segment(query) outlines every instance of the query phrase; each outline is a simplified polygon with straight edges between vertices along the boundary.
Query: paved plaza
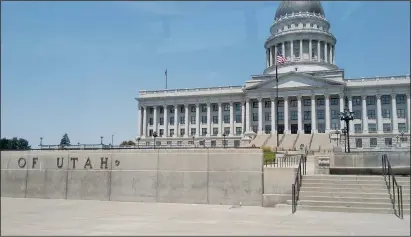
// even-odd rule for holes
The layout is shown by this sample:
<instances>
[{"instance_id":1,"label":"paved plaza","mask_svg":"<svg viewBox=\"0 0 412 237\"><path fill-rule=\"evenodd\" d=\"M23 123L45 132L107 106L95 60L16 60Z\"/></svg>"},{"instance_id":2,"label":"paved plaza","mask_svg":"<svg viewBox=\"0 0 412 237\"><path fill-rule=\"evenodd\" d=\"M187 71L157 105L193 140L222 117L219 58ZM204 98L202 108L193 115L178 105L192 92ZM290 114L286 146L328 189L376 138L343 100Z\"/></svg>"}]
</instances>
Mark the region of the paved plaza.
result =
<instances>
[{"instance_id":1,"label":"paved plaza","mask_svg":"<svg viewBox=\"0 0 412 237\"><path fill-rule=\"evenodd\" d=\"M399 219L393 215L373 214L330 213L301 211L291 214L291 210L259 207L245 207L233 208L229 206L178 204L152 203L118 202L67 200L35 199L1 198L1 235L397 235L410 236L410 216L405 216L404 220Z\"/></svg>"}]
</instances>

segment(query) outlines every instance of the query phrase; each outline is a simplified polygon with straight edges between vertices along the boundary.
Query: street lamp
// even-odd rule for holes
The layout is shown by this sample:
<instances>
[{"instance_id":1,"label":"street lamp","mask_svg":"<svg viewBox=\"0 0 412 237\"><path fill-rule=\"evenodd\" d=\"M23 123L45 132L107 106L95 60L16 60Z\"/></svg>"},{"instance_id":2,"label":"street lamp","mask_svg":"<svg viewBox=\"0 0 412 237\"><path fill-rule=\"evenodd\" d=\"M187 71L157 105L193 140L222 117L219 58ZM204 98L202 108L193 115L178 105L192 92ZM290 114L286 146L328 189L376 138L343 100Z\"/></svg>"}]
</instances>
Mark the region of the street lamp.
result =
<instances>
[{"instance_id":1,"label":"street lamp","mask_svg":"<svg viewBox=\"0 0 412 237\"><path fill-rule=\"evenodd\" d=\"M154 144L153 148L154 147L155 150L156 142L157 132L153 132Z\"/></svg>"},{"instance_id":2,"label":"street lamp","mask_svg":"<svg viewBox=\"0 0 412 237\"><path fill-rule=\"evenodd\" d=\"M139 150L139 143L141 138L139 137L140 136L136 137L138 148Z\"/></svg>"},{"instance_id":3,"label":"street lamp","mask_svg":"<svg viewBox=\"0 0 412 237\"><path fill-rule=\"evenodd\" d=\"M101 145L103 145L103 136L99 137L101 138Z\"/></svg>"},{"instance_id":4,"label":"street lamp","mask_svg":"<svg viewBox=\"0 0 412 237\"><path fill-rule=\"evenodd\" d=\"M42 149L42 143L43 137L40 137L40 149Z\"/></svg>"},{"instance_id":5,"label":"street lamp","mask_svg":"<svg viewBox=\"0 0 412 237\"><path fill-rule=\"evenodd\" d=\"M349 133L349 122L354 119L354 113L350 111L349 112L348 103L348 97L345 97L345 108L343 112L340 112L340 120L341 120L345 121L346 127L347 141L347 145L348 147L347 152L350 153Z\"/></svg>"},{"instance_id":6,"label":"street lamp","mask_svg":"<svg viewBox=\"0 0 412 237\"><path fill-rule=\"evenodd\" d=\"M204 137L203 142L204 149L206 146L205 142L206 144L206 139Z\"/></svg>"},{"instance_id":7,"label":"street lamp","mask_svg":"<svg viewBox=\"0 0 412 237\"><path fill-rule=\"evenodd\" d=\"M346 149L346 138L347 128L346 127L342 129L342 133L345 137L344 143L345 149L345 154L347 150Z\"/></svg>"},{"instance_id":8,"label":"street lamp","mask_svg":"<svg viewBox=\"0 0 412 237\"><path fill-rule=\"evenodd\" d=\"M224 133L223 136L223 145L225 149L226 147L226 143L225 136L226 138L226 133Z\"/></svg>"},{"instance_id":9,"label":"street lamp","mask_svg":"<svg viewBox=\"0 0 412 237\"><path fill-rule=\"evenodd\" d=\"M337 129L336 128L335 135L336 133L337 146L338 148L338 136L340 133L341 132Z\"/></svg>"},{"instance_id":10,"label":"street lamp","mask_svg":"<svg viewBox=\"0 0 412 237\"><path fill-rule=\"evenodd\" d=\"M112 134L112 141L111 143L113 146L114 142L113 144L114 134Z\"/></svg>"},{"instance_id":11,"label":"street lamp","mask_svg":"<svg viewBox=\"0 0 412 237\"><path fill-rule=\"evenodd\" d=\"M192 141L195 148L195 136L192 136Z\"/></svg>"},{"instance_id":12,"label":"street lamp","mask_svg":"<svg viewBox=\"0 0 412 237\"><path fill-rule=\"evenodd\" d=\"M399 146L399 141L398 143L399 138L399 135L396 135L396 139L397 141L396 145Z\"/></svg>"}]
</instances>

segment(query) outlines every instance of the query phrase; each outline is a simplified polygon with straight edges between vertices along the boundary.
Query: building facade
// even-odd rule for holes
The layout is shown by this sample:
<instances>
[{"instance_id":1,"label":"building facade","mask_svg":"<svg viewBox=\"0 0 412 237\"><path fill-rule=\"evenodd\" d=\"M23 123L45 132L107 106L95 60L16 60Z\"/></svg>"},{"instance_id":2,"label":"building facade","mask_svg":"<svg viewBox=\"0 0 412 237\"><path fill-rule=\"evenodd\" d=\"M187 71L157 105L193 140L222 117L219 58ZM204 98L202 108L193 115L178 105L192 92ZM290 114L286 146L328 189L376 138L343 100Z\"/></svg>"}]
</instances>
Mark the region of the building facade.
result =
<instances>
[{"instance_id":1,"label":"building facade","mask_svg":"<svg viewBox=\"0 0 412 237\"><path fill-rule=\"evenodd\" d=\"M330 25L326 18L320 1L283 1L277 9L274 22L270 28L271 35L264 44L266 51L266 68L262 74L254 76L242 86L236 86L184 89L172 89L152 91L139 91L138 104L138 140L143 144L149 145L154 143L153 132L157 133L157 145L180 145L198 143L205 145L218 146L224 143L238 145L245 136L265 134L312 134L321 133L328 134L344 128L344 122L340 120L339 113L344 110L346 98L349 110L354 112L354 120L350 122L349 131L359 140L368 139L371 144L377 139L379 143L400 134L407 136L410 134L411 113L410 108L410 75L349 79L344 77L344 70L335 66L335 53L336 39L330 30ZM286 63L277 65L278 85L278 96L276 96L276 57L278 49L286 59ZM280 101L276 112L276 99Z\"/></svg>"}]
</instances>

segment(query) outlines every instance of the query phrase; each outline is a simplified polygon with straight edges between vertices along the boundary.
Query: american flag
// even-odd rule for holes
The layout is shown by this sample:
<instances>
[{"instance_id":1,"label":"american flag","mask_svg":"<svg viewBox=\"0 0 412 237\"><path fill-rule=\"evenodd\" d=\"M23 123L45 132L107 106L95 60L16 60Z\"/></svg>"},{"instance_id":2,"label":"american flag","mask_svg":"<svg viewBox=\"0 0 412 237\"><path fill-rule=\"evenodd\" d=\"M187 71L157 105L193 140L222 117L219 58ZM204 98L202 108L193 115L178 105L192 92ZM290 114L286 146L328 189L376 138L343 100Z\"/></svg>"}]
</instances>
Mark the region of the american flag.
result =
<instances>
[{"instance_id":1,"label":"american flag","mask_svg":"<svg viewBox=\"0 0 412 237\"><path fill-rule=\"evenodd\" d=\"M277 64L282 64L286 62L286 58L282 56L282 55L279 49L277 51Z\"/></svg>"}]
</instances>

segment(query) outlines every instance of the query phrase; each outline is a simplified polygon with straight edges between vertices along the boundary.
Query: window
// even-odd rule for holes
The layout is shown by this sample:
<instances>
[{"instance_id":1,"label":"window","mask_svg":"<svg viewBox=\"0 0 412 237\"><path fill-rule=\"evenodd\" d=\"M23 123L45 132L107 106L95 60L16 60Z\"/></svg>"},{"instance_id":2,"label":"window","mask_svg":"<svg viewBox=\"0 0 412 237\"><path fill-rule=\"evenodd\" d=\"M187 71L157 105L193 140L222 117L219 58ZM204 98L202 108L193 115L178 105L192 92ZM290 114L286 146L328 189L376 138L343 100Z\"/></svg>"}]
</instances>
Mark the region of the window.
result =
<instances>
[{"instance_id":1,"label":"window","mask_svg":"<svg viewBox=\"0 0 412 237\"><path fill-rule=\"evenodd\" d=\"M354 119L361 119L361 110L355 110L354 113Z\"/></svg>"},{"instance_id":2,"label":"window","mask_svg":"<svg viewBox=\"0 0 412 237\"><path fill-rule=\"evenodd\" d=\"M253 117L253 121L258 121L258 114L257 113L253 113L252 116Z\"/></svg>"},{"instance_id":3,"label":"window","mask_svg":"<svg viewBox=\"0 0 412 237\"><path fill-rule=\"evenodd\" d=\"M323 98L319 98L318 100L317 98L316 105L320 106L324 105L325 101Z\"/></svg>"},{"instance_id":4,"label":"window","mask_svg":"<svg viewBox=\"0 0 412 237\"><path fill-rule=\"evenodd\" d=\"M254 108L258 108L258 102L257 101L253 101L252 104L253 109Z\"/></svg>"},{"instance_id":5,"label":"window","mask_svg":"<svg viewBox=\"0 0 412 237\"><path fill-rule=\"evenodd\" d=\"M317 119L324 119L324 110L317 110Z\"/></svg>"},{"instance_id":6,"label":"window","mask_svg":"<svg viewBox=\"0 0 412 237\"><path fill-rule=\"evenodd\" d=\"M385 146L392 146L392 138L385 138Z\"/></svg>"},{"instance_id":7,"label":"window","mask_svg":"<svg viewBox=\"0 0 412 237\"><path fill-rule=\"evenodd\" d=\"M191 124L196 124L196 116L191 116Z\"/></svg>"},{"instance_id":8,"label":"window","mask_svg":"<svg viewBox=\"0 0 412 237\"><path fill-rule=\"evenodd\" d=\"M192 136L196 135L196 128L191 128L191 134Z\"/></svg>"},{"instance_id":9,"label":"window","mask_svg":"<svg viewBox=\"0 0 412 237\"><path fill-rule=\"evenodd\" d=\"M224 133L225 135L229 135L230 133L230 128L228 127L224 127Z\"/></svg>"},{"instance_id":10,"label":"window","mask_svg":"<svg viewBox=\"0 0 412 237\"><path fill-rule=\"evenodd\" d=\"M297 107L297 100L291 100L290 102L290 106L293 107Z\"/></svg>"},{"instance_id":11,"label":"window","mask_svg":"<svg viewBox=\"0 0 412 237\"><path fill-rule=\"evenodd\" d=\"M361 104L361 98L359 97L353 97L352 104L353 102L353 106L360 106Z\"/></svg>"},{"instance_id":12,"label":"window","mask_svg":"<svg viewBox=\"0 0 412 237\"><path fill-rule=\"evenodd\" d=\"M181 106L180 108L180 112L183 113L185 112L185 110L184 106Z\"/></svg>"},{"instance_id":13,"label":"window","mask_svg":"<svg viewBox=\"0 0 412 237\"><path fill-rule=\"evenodd\" d=\"M399 132L407 132L407 128L406 123L398 123L398 128Z\"/></svg>"},{"instance_id":14,"label":"window","mask_svg":"<svg viewBox=\"0 0 412 237\"><path fill-rule=\"evenodd\" d=\"M390 104L390 96L388 95L385 95L381 96L381 104Z\"/></svg>"},{"instance_id":15,"label":"window","mask_svg":"<svg viewBox=\"0 0 412 237\"><path fill-rule=\"evenodd\" d=\"M331 129L334 130L338 130L339 128L339 123L332 123L331 125Z\"/></svg>"},{"instance_id":16,"label":"window","mask_svg":"<svg viewBox=\"0 0 412 237\"><path fill-rule=\"evenodd\" d=\"M224 104L224 111L229 111L230 109L229 104Z\"/></svg>"},{"instance_id":17,"label":"window","mask_svg":"<svg viewBox=\"0 0 412 237\"><path fill-rule=\"evenodd\" d=\"M278 116L277 117L279 121L283 121L284 119L284 112L278 112L277 114Z\"/></svg>"},{"instance_id":18,"label":"window","mask_svg":"<svg viewBox=\"0 0 412 237\"><path fill-rule=\"evenodd\" d=\"M164 108L162 106L160 109L160 114L163 114L164 112Z\"/></svg>"},{"instance_id":19,"label":"window","mask_svg":"<svg viewBox=\"0 0 412 237\"><path fill-rule=\"evenodd\" d=\"M239 103L235 103L235 111L240 111L241 107L241 104Z\"/></svg>"},{"instance_id":20,"label":"window","mask_svg":"<svg viewBox=\"0 0 412 237\"><path fill-rule=\"evenodd\" d=\"M304 120L311 120L311 111L304 111Z\"/></svg>"},{"instance_id":21,"label":"window","mask_svg":"<svg viewBox=\"0 0 412 237\"><path fill-rule=\"evenodd\" d=\"M265 134L270 134L271 130L271 125L265 125Z\"/></svg>"},{"instance_id":22,"label":"window","mask_svg":"<svg viewBox=\"0 0 412 237\"><path fill-rule=\"evenodd\" d=\"M376 147L377 145L377 138L370 138L370 147Z\"/></svg>"},{"instance_id":23,"label":"window","mask_svg":"<svg viewBox=\"0 0 412 237\"><path fill-rule=\"evenodd\" d=\"M340 117L339 116L339 112L336 110L332 110L331 113L331 118L334 119L339 119Z\"/></svg>"},{"instance_id":24,"label":"window","mask_svg":"<svg viewBox=\"0 0 412 237\"><path fill-rule=\"evenodd\" d=\"M153 118L149 118L149 125L153 125Z\"/></svg>"},{"instance_id":25,"label":"window","mask_svg":"<svg viewBox=\"0 0 412 237\"><path fill-rule=\"evenodd\" d=\"M212 123L217 124L218 122L218 116L213 116L212 119L213 120Z\"/></svg>"},{"instance_id":26,"label":"window","mask_svg":"<svg viewBox=\"0 0 412 237\"><path fill-rule=\"evenodd\" d=\"M331 98L331 105L338 105L339 100L337 99L339 98Z\"/></svg>"},{"instance_id":27,"label":"window","mask_svg":"<svg viewBox=\"0 0 412 237\"><path fill-rule=\"evenodd\" d=\"M204 146L205 146L205 142L206 141L202 140L200 142L199 140L199 145Z\"/></svg>"},{"instance_id":28,"label":"window","mask_svg":"<svg viewBox=\"0 0 412 237\"><path fill-rule=\"evenodd\" d=\"M207 134L207 128L202 128L202 136L206 136Z\"/></svg>"},{"instance_id":29,"label":"window","mask_svg":"<svg viewBox=\"0 0 412 237\"><path fill-rule=\"evenodd\" d=\"M206 124L207 122L207 116L202 116L201 118L201 122L202 124Z\"/></svg>"},{"instance_id":30,"label":"window","mask_svg":"<svg viewBox=\"0 0 412 237\"><path fill-rule=\"evenodd\" d=\"M269 112L265 112L265 121L270 121L271 119L271 113Z\"/></svg>"},{"instance_id":31,"label":"window","mask_svg":"<svg viewBox=\"0 0 412 237\"><path fill-rule=\"evenodd\" d=\"M309 99L304 99L303 101L303 105L306 106L310 106L311 104L311 100Z\"/></svg>"},{"instance_id":32,"label":"window","mask_svg":"<svg viewBox=\"0 0 412 237\"><path fill-rule=\"evenodd\" d=\"M228 115L224 115L224 123L229 123L230 119L230 116Z\"/></svg>"},{"instance_id":33,"label":"window","mask_svg":"<svg viewBox=\"0 0 412 237\"><path fill-rule=\"evenodd\" d=\"M362 148L362 138L356 138L355 140L356 144L356 148Z\"/></svg>"},{"instance_id":34,"label":"window","mask_svg":"<svg viewBox=\"0 0 412 237\"><path fill-rule=\"evenodd\" d=\"M213 134L215 137L218 133L218 128L213 128Z\"/></svg>"},{"instance_id":35,"label":"window","mask_svg":"<svg viewBox=\"0 0 412 237\"><path fill-rule=\"evenodd\" d=\"M236 135L241 135L242 131L242 127L236 127Z\"/></svg>"},{"instance_id":36,"label":"window","mask_svg":"<svg viewBox=\"0 0 412 237\"><path fill-rule=\"evenodd\" d=\"M180 136L184 136L185 134L185 129L180 129Z\"/></svg>"},{"instance_id":37,"label":"window","mask_svg":"<svg viewBox=\"0 0 412 237\"><path fill-rule=\"evenodd\" d=\"M169 111L169 113L173 114L174 112L174 108L170 108Z\"/></svg>"},{"instance_id":38,"label":"window","mask_svg":"<svg viewBox=\"0 0 412 237\"><path fill-rule=\"evenodd\" d=\"M405 111L404 109L397 109L397 117L400 118L406 118Z\"/></svg>"},{"instance_id":39,"label":"window","mask_svg":"<svg viewBox=\"0 0 412 237\"><path fill-rule=\"evenodd\" d=\"M189 140L188 143L188 144L192 144L190 145L194 144L194 141L193 140Z\"/></svg>"},{"instance_id":40,"label":"window","mask_svg":"<svg viewBox=\"0 0 412 237\"><path fill-rule=\"evenodd\" d=\"M214 111L218 111L218 105L217 104L213 104L212 107L213 112Z\"/></svg>"},{"instance_id":41,"label":"window","mask_svg":"<svg viewBox=\"0 0 412 237\"><path fill-rule=\"evenodd\" d=\"M164 125L164 118L159 118L159 123L160 125Z\"/></svg>"},{"instance_id":42,"label":"window","mask_svg":"<svg viewBox=\"0 0 412 237\"><path fill-rule=\"evenodd\" d=\"M368 106L369 105L375 105L376 103L376 98L373 96L367 96L366 101Z\"/></svg>"},{"instance_id":43,"label":"window","mask_svg":"<svg viewBox=\"0 0 412 237\"><path fill-rule=\"evenodd\" d=\"M186 117L182 116L180 118L180 124L185 124L185 118Z\"/></svg>"},{"instance_id":44,"label":"window","mask_svg":"<svg viewBox=\"0 0 412 237\"><path fill-rule=\"evenodd\" d=\"M212 140L211 143L211 147L216 147L216 140Z\"/></svg>"},{"instance_id":45,"label":"window","mask_svg":"<svg viewBox=\"0 0 412 237\"><path fill-rule=\"evenodd\" d=\"M207 112L207 106L203 104L201 108L201 112Z\"/></svg>"},{"instance_id":46,"label":"window","mask_svg":"<svg viewBox=\"0 0 412 237\"><path fill-rule=\"evenodd\" d=\"M392 131L392 128L390 123L383 123L383 132L388 133Z\"/></svg>"},{"instance_id":47,"label":"window","mask_svg":"<svg viewBox=\"0 0 412 237\"><path fill-rule=\"evenodd\" d=\"M391 110L389 109L383 109L382 112L382 117L385 118L390 118L391 114Z\"/></svg>"},{"instance_id":48,"label":"window","mask_svg":"<svg viewBox=\"0 0 412 237\"><path fill-rule=\"evenodd\" d=\"M280 100L278 103L279 105L279 107L284 107L284 100Z\"/></svg>"},{"instance_id":49,"label":"window","mask_svg":"<svg viewBox=\"0 0 412 237\"><path fill-rule=\"evenodd\" d=\"M159 136L161 136L161 138L164 134L164 129L159 129Z\"/></svg>"},{"instance_id":50,"label":"window","mask_svg":"<svg viewBox=\"0 0 412 237\"><path fill-rule=\"evenodd\" d=\"M399 104L405 104L405 97L407 96L403 95L396 95L396 103Z\"/></svg>"},{"instance_id":51,"label":"window","mask_svg":"<svg viewBox=\"0 0 412 237\"><path fill-rule=\"evenodd\" d=\"M170 129L169 132L169 136L172 137L174 136L174 129Z\"/></svg>"},{"instance_id":52,"label":"window","mask_svg":"<svg viewBox=\"0 0 412 237\"><path fill-rule=\"evenodd\" d=\"M166 145L167 144L168 145L172 145L172 141L167 141Z\"/></svg>"},{"instance_id":53,"label":"window","mask_svg":"<svg viewBox=\"0 0 412 237\"><path fill-rule=\"evenodd\" d=\"M325 127L324 123L319 123L317 124L318 128L318 133L325 133Z\"/></svg>"},{"instance_id":54,"label":"window","mask_svg":"<svg viewBox=\"0 0 412 237\"><path fill-rule=\"evenodd\" d=\"M195 106L191 106L191 112L196 112L196 107Z\"/></svg>"},{"instance_id":55,"label":"window","mask_svg":"<svg viewBox=\"0 0 412 237\"><path fill-rule=\"evenodd\" d=\"M241 123L241 115L236 115L235 117L236 123Z\"/></svg>"},{"instance_id":56,"label":"window","mask_svg":"<svg viewBox=\"0 0 412 237\"><path fill-rule=\"evenodd\" d=\"M375 123L371 123L369 124L368 125L368 132L371 133L376 133L377 129L376 128L376 124Z\"/></svg>"},{"instance_id":57,"label":"window","mask_svg":"<svg viewBox=\"0 0 412 237\"><path fill-rule=\"evenodd\" d=\"M265 108L270 108L271 106L271 101L265 101L265 106L264 104Z\"/></svg>"},{"instance_id":58,"label":"window","mask_svg":"<svg viewBox=\"0 0 412 237\"><path fill-rule=\"evenodd\" d=\"M355 133L361 133L362 132L362 128L361 124L356 124L354 125Z\"/></svg>"},{"instance_id":59,"label":"window","mask_svg":"<svg viewBox=\"0 0 412 237\"><path fill-rule=\"evenodd\" d=\"M170 117L169 119L169 123L170 125L174 125L174 117Z\"/></svg>"},{"instance_id":60,"label":"window","mask_svg":"<svg viewBox=\"0 0 412 237\"><path fill-rule=\"evenodd\" d=\"M376 111L374 110L369 110L368 109L367 114L368 119L376 119Z\"/></svg>"},{"instance_id":61,"label":"window","mask_svg":"<svg viewBox=\"0 0 412 237\"><path fill-rule=\"evenodd\" d=\"M149 114L153 114L154 110L155 109L151 108L149 110Z\"/></svg>"},{"instance_id":62,"label":"window","mask_svg":"<svg viewBox=\"0 0 412 237\"><path fill-rule=\"evenodd\" d=\"M298 119L298 115L297 111L291 111L291 120L297 120Z\"/></svg>"}]
</instances>

